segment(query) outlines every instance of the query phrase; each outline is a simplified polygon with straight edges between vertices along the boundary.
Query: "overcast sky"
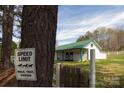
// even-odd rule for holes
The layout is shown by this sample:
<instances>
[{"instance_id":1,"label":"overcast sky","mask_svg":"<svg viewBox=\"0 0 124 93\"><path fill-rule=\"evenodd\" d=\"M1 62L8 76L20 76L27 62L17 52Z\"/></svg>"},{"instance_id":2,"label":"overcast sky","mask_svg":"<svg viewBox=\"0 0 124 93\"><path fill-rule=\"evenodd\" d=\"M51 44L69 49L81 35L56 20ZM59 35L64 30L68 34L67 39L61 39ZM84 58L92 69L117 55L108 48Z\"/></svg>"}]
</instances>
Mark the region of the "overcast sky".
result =
<instances>
[{"instance_id":1,"label":"overcast sky","mask_svg":"<svg viewBox=\"0 0 124 93\"><path fill-rule=\"evenodd\" d=\"M78 37L84 34L88 31L92 31L99 27L112 27L110 28L116 27L120 28L123 27L124 23L124 6L120 6L118 5L114 6L110 6L90 5L89 6L85 5L79 6L74 5L72 6L59 6L58 17L57 35L56 39L57 41L57 45L61 45L69 43L75 42Z\"/></svg>"}]
</instances>

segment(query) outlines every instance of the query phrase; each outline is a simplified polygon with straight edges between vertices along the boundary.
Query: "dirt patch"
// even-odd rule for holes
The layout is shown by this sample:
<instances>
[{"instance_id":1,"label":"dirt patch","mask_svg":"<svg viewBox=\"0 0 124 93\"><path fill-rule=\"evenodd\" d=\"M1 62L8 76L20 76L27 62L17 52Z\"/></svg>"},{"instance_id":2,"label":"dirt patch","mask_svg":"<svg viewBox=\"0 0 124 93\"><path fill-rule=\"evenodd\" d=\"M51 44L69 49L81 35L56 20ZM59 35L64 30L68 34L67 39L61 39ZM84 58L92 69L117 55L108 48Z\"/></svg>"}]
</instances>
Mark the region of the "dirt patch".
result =
<instances>
[{"instance_id":1,"label":"dirt patch","mask_svg":"<svg viewBox=\"0 0 124 93\"><path fill-rule=\"evenodd\" d=\"M15 72L14 68L10 68L12 69L7 69L2 71L2 73L0 73L0 85L1 87L4 86L8 86L6 85L10 84L11 81L16 81L15 76ZM14 84L14 83L13 82L13 84Z\"/></svg>"}]
</instances>

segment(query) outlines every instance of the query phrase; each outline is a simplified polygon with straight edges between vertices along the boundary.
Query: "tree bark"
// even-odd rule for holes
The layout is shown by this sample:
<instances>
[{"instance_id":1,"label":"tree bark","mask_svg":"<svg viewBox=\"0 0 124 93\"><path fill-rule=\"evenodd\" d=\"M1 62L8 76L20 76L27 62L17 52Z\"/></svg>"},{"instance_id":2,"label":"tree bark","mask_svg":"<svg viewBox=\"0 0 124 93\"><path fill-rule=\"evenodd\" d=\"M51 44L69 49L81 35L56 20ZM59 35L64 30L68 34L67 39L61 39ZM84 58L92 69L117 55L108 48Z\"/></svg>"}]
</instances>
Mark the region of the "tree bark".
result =
<instances>
[{"instance_id":1,"label":"tree bark","mask_svg":"<svg viewBox=\"0 0 124 93\"><path fill-rule=\"evenodd\" d=\"M8 6L4 6L3 9L3 27L2 42L2 62L3 62L2 66L5 68L9 68L10 66L11 61L10 60L11 54L11 50L12 36L13 26L13 22L14 16L13 18L14 6L12 5Z\"/></svg>"},{"instance_id":2,"label":"tree bark","mask_svg":"<svg viewBox=\"0 0 124 93\"><path fill-rule=\"evenodd\" d=\"M56 36L57 22L57 18L58 6L46 6L40 5L42 6L25 6L23 7L22 20L22 26L21 43L21 48L35 48L35 61L36 67L37 81L34 81L18 80L18 86L23 87L51 87L52 85L53 67L54 61L55 43Z\"/></svg>"}]
</instances>

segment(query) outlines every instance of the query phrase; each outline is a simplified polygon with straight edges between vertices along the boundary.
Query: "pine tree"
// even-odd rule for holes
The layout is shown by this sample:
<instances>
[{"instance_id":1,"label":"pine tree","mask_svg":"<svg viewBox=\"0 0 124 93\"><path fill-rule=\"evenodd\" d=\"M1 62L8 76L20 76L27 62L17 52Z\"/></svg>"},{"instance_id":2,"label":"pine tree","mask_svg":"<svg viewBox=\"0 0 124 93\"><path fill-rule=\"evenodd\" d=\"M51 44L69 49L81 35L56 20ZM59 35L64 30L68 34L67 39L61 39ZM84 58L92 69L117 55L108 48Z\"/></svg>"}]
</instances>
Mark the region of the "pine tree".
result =
<instances>
[{"instance_id":1,"label":"pine tree","mask_svg":"<svg viewBox=\"0 0 124 93\"><path fill-rule=\"evenodd\" d=\"M2 22L3 20L2 27L3 32L2 37L2 57L3 67L5 68L9 68L10 66L10 62L11 64L10 60L11 61L10 59L11 55L11 51L12 37L13 25L13 21L14 17L13 14L14 10L14 6L12 5L7 5L3 6L3 18Z\"/></svg>"},{"instance_id":2,"label":"pine tree","mask_svg":"<svg viewBox=\"0 0 124 93\"><path fill-rule=\"evenodd\" d=\"M52 85L53 67L54 61L55 43L56 36L57 22L57 14L58 6L45 6L41 5L43 6L25 6L23 7L22 20L22 25L21 44L21 48L35 48L35 61L36 67L37 81L25 81L19 80L18 82L18 86L24 87L27 86L33 87L31 86L38 87L51 87Z\"/></svg>"}]
</instances>

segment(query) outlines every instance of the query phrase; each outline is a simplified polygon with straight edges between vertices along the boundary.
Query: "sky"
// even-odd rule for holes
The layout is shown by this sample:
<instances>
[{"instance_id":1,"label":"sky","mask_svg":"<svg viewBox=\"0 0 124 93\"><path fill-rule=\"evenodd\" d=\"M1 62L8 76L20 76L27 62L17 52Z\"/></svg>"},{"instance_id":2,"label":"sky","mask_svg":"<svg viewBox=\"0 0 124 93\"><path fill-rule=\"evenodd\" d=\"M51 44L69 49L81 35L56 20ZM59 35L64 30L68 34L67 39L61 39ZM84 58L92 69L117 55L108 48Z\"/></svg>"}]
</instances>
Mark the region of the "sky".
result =
<instances>
[{"instance_id":1,"label":"sky","mask_svg":"<svg viewBox=\"0 0 124 93\"><path fill-rule=\"evenodd\" d=\"M75 42L79 36L83 35L88 31L92 32L96 29L100 27L118 28L124 28L123 26L124 24L124 6L118 5L85 5L60 5L58 9L58 15L57 32L56 40L57 42L57 46L62 45L70 43Z\"/></svg>"}]
</instances>

